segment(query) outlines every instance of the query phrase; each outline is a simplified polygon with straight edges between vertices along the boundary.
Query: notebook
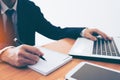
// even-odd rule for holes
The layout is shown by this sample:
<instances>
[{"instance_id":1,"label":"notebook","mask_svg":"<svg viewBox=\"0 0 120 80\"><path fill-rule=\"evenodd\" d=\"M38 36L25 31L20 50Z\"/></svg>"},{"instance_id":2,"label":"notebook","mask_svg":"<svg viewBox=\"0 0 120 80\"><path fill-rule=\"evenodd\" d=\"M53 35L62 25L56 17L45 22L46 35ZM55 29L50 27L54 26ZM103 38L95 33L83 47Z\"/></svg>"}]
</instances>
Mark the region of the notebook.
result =
<instances>
[{"instance_id":1,"label":"notebook","mask_svg":"<svg viewBox=\"0 0 120 80\"><path fill-rule=\"evenodd\" d=\"M57 52L49 49L44 48L40 47L42 48L39 48L42 53L44 53L44 56L43 56L46 60L46 61L40 58L38 62L39 63L37 63L34 65L29 65L28 67L39 73L44 74L42 75L47 75L59 68L64 65L68 62L72 60L72 56L70 56L66 54Z\"/></svg>"},{"instance_id":2,"label":"notebook","mask_svg":"<svg viewBox=\"0 0 120 80\"><path fill-rule=\"evenodd\" d=\"M65 78L67 79L65 80L119 80L120 78L120 71L105 67L95 64L87 62L82 62L80 63L76 66L70 71L66 74Z\"/></svg>"},{"instance_id":3,"label":"notebook","mask_svg":"<svg viewBox=\"0 0 120 80\"><path fill-rule=\"evenodd\" d=\"M98 37L97 41L93 41L85 38L78 38L75 42L73 46L69 52L69 55L71 55L77 58L88 59L90 60L103 61L107 62L120 63L120 37L113 37L113 40L111 41L107 40L107 41L103 39L100 37Z\"/></svg>"}]
</instances>

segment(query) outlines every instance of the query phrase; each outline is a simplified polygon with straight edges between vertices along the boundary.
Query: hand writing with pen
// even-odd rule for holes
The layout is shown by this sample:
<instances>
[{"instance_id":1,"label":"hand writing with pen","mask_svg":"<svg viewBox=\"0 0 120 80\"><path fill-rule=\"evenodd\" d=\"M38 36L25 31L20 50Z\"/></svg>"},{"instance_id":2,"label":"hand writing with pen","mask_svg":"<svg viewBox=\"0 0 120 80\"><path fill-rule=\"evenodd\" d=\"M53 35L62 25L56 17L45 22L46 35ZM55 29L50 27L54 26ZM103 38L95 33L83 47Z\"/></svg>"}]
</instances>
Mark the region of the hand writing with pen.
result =
<instances>
[{"instance_id":1,"label":"hand writing with pen","mask_svg":"<svg viewBox=\"0 0 120 80\"><path fill-rule=\"evenodd\" d=\"M37 63L39 59L39 57L43 56L43 54L39 49L33 46L30 46L28 45L23 44L17 47L12 47L4 51L4 53L1 57L2 60L9 63L10 64L16 67L24 67L28 65L32 65ZM43 57L41 58L45 59Z\"/></svg>"}]
</instances>

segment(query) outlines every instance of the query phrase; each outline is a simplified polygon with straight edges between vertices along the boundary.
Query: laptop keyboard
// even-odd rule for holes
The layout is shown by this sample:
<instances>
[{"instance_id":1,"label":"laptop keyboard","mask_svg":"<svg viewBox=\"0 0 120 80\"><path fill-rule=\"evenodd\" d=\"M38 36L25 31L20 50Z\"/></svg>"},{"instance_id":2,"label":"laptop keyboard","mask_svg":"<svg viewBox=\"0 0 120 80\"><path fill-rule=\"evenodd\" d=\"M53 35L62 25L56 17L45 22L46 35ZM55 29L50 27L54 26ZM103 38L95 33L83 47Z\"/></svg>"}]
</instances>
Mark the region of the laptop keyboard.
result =
<instances>
[{"instance_id":1,"label":"laptop keyboard","mask_svg":"<svg viewBox=\"0 0 120 80\"><path fill-rule=\"evenodd\" d=\"M120 57L120 53L119 53L114 41L115 40L109 41L110 40L105 40L102 38L98 38L97 41L94 41L93 52L94 55L98 55L111 56L116 56Z\"/></svg>"}]
</instances>

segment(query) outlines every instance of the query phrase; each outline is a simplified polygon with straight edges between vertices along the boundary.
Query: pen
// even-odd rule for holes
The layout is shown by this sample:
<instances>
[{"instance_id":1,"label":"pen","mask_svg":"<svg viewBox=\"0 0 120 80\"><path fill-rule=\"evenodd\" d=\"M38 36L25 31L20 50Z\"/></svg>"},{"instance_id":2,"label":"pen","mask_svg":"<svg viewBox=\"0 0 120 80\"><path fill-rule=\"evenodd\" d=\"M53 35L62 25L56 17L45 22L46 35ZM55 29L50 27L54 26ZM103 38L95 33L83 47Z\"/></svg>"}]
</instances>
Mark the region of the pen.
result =
<instances>
[{"instance_id":1,"label":"pen","mask_svg":"<svg viewBox=\"0 0 120 80\"><path fill-rule=\"evenodd\" d=\"M16 38L14 38L14 41L20 44L20 45L24 43ZM47 61L43 56L39 56L42 60Z\"/></svg>"},{"instance_id":2,"label":"pen","mask_svg":"<svg viewBox=\"0 0 120 80\"><path fill-rule=\"evenodd\" d=\"M40 56L41 59L45 61L48 61L42 56Z\"/></svg>"}]
</instances>

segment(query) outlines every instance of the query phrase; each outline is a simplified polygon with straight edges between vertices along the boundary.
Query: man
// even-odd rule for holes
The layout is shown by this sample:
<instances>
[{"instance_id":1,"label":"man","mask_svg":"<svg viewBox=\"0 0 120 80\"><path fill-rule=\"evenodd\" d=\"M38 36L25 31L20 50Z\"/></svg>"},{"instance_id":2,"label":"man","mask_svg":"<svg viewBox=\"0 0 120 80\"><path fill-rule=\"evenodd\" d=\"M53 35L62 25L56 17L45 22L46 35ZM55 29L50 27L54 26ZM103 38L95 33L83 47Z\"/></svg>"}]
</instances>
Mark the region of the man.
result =
<instances>
[{"instance_id":1,"label":"man","mask_svg":"<svg viewBox=\"0 0 120 80\"><path fill-rule=\"evenodd\" d=\"M28 0L0 0L0 12L1 10L0 19L0 49L1 47L0 55L0 60L8 63L16 67L21 67L35 64L39 60L39 56L41 56L44 54L37 49L38 48L33 47L35 39L35 33L36 31L41 34L49 38L57 40L64 38L70 38L75 39L78 37L84 37L88 38L92 40L96 40L96 37L91 34L95 34L94 33L102 36L104 39L108 40L112 39L109 37L104 33L97 29L79 28L66 28L62 29L53 25L45 19L42 13L41 12L39 7L38 7L32 2ZM22 45L15 47L14 40L14 38L16 38L24 43L24 45ZM10 19L7 23L8 18L9 20L7 12L10 11L10 10L12 11L8 14L12 13L12 20L11 18L12 23L11 22L10 24ZM13 23L13 24L11 28L9 29L7 28ZM14 28L13 32L8 32L13 28ZM14 37L12 36L10 36L14 34ZM9 23L9 26L7 24Z\"/></svg>"}]
</instances>

